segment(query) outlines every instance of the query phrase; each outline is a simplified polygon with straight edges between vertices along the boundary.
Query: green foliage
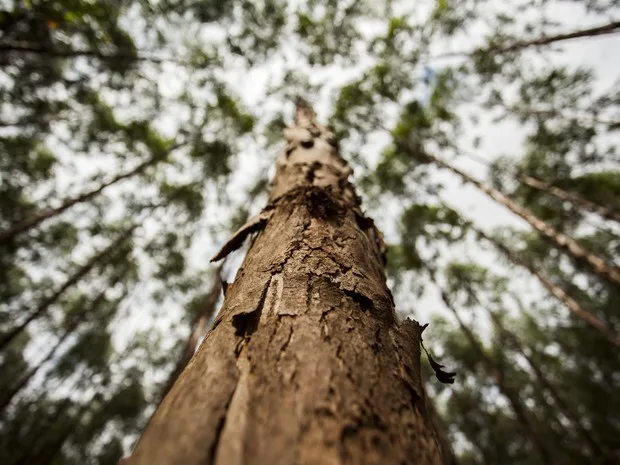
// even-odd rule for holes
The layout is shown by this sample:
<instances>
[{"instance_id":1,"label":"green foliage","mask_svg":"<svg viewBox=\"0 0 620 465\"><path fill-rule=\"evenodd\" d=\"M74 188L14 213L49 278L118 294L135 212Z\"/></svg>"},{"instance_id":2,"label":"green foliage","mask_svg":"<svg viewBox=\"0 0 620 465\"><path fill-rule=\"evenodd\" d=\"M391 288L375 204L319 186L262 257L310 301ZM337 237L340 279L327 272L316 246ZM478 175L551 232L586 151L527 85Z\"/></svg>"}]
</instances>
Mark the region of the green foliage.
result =
<instances>
[{"instance_id":1,"label":"green foliage","mask_svg":"<svg viewBox=\"0 0 620 465\"><path fill-rule=\"evenodd\" d=\"M424 340L438 349L443 363L460 374L450 388L429 382L462 464L541 464L538 453L483 358L488 358L523 403L535 429L560 464L618 462L618 356L604 337L564 308L533 279L508 262L470 228L483 217L465 205L455 181L433 164L428 154L469 169L462 156L470 142L479 156L495 157L485 180L553 227L578 239L586 248L611 263L620 255L616 227L569 203L518 182L521 176L532 176L604 206L620 210L617 137L620 89L602 89L597 74L567 54L551 55L571 41L534 46L538 37L551 37L563 29L553 5L530 2L497 5L481 0L438 0L424 8L403 3L317 0L307 2L184 0L135 1L33 0L7 3L0 10L0 98L0 235L46 211L50 217L0 242L0 327L5 335L58 289L58 296L0 352L0 399L26 372L37 371L5 408L0 434L0 463L115 464L146 422L175 358L186 325L203 308L205 276L220 279L204 267L222 230L242 226L269 184L261 174L271 165L296 94L314 100L322 119L328 113L343 154L354 166L358 190L388 238L388 269L399 310L413 300L414 314L441 309L436 288L441 286L472 338L451 318L436 318ZM616 332L620 329L620 290L518 223L508 222L495 237ZM613 13L610 0L593 0L572 5L590 22L589 12ZM525 142L503 141L499 122L512 123ZM80 266L109 243L115 244L87 272L75 275ZM128 225L138 227L122 241L114 242ZM566 406L574 406L583 425L571 418ZM549 384L561 394L564 404L553 397ZM600 451L585 438L590 430ZM240 186L253 185L245 196Z\"/></svg>"}]
</instances>

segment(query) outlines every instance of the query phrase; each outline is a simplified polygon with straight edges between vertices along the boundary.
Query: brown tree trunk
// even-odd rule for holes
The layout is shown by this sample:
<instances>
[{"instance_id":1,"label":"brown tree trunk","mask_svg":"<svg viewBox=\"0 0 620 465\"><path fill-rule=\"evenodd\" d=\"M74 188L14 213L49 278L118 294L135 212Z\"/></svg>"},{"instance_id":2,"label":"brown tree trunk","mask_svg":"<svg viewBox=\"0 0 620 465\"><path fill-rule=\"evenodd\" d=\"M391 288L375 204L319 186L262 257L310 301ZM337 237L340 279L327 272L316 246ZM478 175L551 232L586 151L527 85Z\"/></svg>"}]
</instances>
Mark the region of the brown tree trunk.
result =
<instances>
[{"instance_id":1,"label":"brown tree trunk","mask_svg":"<svg viewBox=\"0 0 620 465\"><path fill-rule=\"evenodd\" d=\"M511 262L528 270L549 292L561 302L578 317L596 329L614 345L620 348L620 338L598 318L590 312L582 308L580 304L567 294L563 289L552 282L536 269L526 260L522 258L499 241L491 237L481 230L472 226L472 228L479 236L484 238L500 251Z\"/></svg>"},{"instance_id":2,"label":"brown tree trunk","mask_svg":"<svg viewBox=\"0 0 620 465\"><path fill-rule=\"evenodd\" d=\"M496 189L489 186L473 178L464 172L433 155L426 153L425 156L439 166L447 169L458 176L465 181L471 183L477 187L491 198L522 218L529 223L532 227L551 241L558 248L565 251L576 260L585 262L592 268L593 272L613 283L620 286L620 268L608 263L602 258L590 252L573 239L556 230L545 222L534 215L528 210L522 207Z\"/></svg>"},{"instance_id":3,"label":"brown tree trunk","mask_svg":"<svg viewBox=\"0 0 620 465\"><path fill-rule=\"evenodd\" d=\"M520 178L521 182L533 188L554 196L564 201L570 202L576 205L601 216L606 219L615 221L620 223L620 213L609 208L601 206L595 203L582 198L579 196L552 185L529 176Z\"/></svg>"},{"instance_id":4,"label":"brown tree trunk","mask_svg":"<svg viewBox=\"0 0 620 465\"><path fill-rule=\"evenodd\" d=\"M220 258L241 245L248 233L259 232L226 295L224 305L206 339L154 414L128 463L134 465L177 464L192 465L225 464L436 464L442 463L439 448L426 406L420 371L421 326L413 320L397 323L392 297L384 279L384 245L372 221L361 214L358 198L347 178L352 171L337 153L332 133L315 121L314 112L300 101L295 126L284 131L289 145L279 159L269 203L260 216L246 223L215 257Z\"/></svg>"},{"instance_id":5,"label":"brown tree trunk","mask_svg":"<svg viewBox=\"0 0 620 465\"><path fill-rule=\"evenodd\" d=\"M181 61L171 57L159 57L152 55L130 53L119 51L111 53L107 53L99 50L77 49L57 49L44 46L30 42L18 41L0 43L0 51L7 53L13 52L24 53L30 53L51 56L57 58L91 57L104 61L113 61L134 62L138 61L147 62L158 64L166 62L171 62L182 63Z\"/></svg>"},{"instance_id":6,"label":"brown tree trunk","mask_svg":"<svg viewBox=\"0 0 620 465\"><path fill-rule=\"evenodd\" d=\"M478 355L488 373L495 381L499 390L508 401L515 416L532 442L535 449L540 456L544 464L549 465L554 463L551 452L548 449L543 439L538 433L529 415L526 407L521 401L518 394L511 389L505 382L504 376L490 357L486 354L478 341L470 330L463 322L455 309L451 303L445 291L441 291L441 297L447 307L455 316L463 332Z\"/></svg>"},{"instance_id":7,"label":"brown tree trunk","mask_svg":"<svg viewBox=\"0 0 620 465\"><path fill-rule=\"evenodd\" d=\"M123 180L131 178L143 172L149 167L154 165L163 160L165 156L158 155L151 158L138 165L133 169L125 173L118 175L94 189L69 199L65 199L59 207L40 211L30 218L26 219L4 231L0 231L0 245L8 242L18 235L28 231L38 226L45 221L59 215L75 205L92 199L99 195L107 188ZM183 145L178 143L169 148L169 152Z\"/></svg>"},{"instance_id":8,"label":"brown tree trunk","mask_svg":"<svg viewBox=\"0 0 620 465\"><path fill-rule=\"evenodd\" d=\"M20 324L0 337L0 352L9 344L34 320L45 314L48 308L52 305L70 288L76 284L92 270L96 265L108 262L114 255L115 250L132 235L138 225L132 225L121 234L113 242L91 258L63 283L64 284L52 294L41 302L33 312Z\"/></svg>"}]
</instances>

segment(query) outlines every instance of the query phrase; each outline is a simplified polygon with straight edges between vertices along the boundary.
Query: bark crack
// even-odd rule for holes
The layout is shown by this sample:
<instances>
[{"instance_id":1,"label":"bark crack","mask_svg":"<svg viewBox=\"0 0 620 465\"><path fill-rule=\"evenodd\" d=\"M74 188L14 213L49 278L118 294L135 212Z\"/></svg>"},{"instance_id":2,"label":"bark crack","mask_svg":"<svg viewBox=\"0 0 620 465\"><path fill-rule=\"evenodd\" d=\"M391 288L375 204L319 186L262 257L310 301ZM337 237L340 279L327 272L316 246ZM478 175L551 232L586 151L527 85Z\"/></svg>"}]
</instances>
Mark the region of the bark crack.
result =
<instances>
[{"instance_id":1,"label":"bark crack","mask_svg":"<svg viewBox=\"0 0 620 465\"><path fill-rule=\"evenodd\" d=\"M238 386L238 382L237 382L234 389L231 392L225 404L224 408L224 412L219 420L215 430L215 435L213 441L209 448L206 464L214 464L221 438L226 422L228 411L233 398Z\"/></svg>"}]
</instances>

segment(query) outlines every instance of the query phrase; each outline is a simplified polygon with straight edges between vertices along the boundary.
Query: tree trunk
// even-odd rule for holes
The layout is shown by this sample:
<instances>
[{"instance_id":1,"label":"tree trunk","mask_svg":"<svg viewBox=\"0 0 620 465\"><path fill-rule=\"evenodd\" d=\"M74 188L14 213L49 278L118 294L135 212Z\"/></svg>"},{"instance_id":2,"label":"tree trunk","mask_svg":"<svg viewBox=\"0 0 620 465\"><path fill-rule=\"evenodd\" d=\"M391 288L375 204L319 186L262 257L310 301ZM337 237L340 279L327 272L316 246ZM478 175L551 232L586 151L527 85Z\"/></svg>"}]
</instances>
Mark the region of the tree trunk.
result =
<instances>
[{"instance_id":1,"label":"tree trunk","mask_svg":"<svg viewBox=\"0 0 620 465\"><path fill-rule=\"evenodd\" d=\"M610 23L583 30L579 30L567 33L550 36L543 36L535 39L515 41L504 46L496 46L482 47L470 52L460 51L462 52L450 52L432 57L430 59L438 59L458 57L466 57L480 54L499 55L503 53L525 49L536 46L547 45L558 42L574 39L599 36L617 33L620 28L620 21L615 21Z\"/></svg>"},{"instance_id":2,"label":"tree trunk","mask_svg":"<svg viewBox=\"0 0 620 465\"><path fill-rule=\"evenodd\" d=\"M52 414L46 418L40 418L41 426L32 434L21 440L16 441L15 448L22 446L20 453L12 452L15 453L13 459L9 461L9 465L24 465L30 462L32 457L39 453L39 451L45 447L46 442L50 441L50 432L53 432L53 426L58 424L58 423L74 404L74 401L69 398L66 398L59 402L56 408ZM22 447L27 445L26 449Z\"/></svg>"},{"instance_id":3,"label":"tree trunk","mask_svg":"<svg viewBox=\"0 0 620 465\"><path fill-rule=\"evenodd\" d=\"M593 436L591 431L583 424L578 415L563 398L552 383L548 380L543 371L522 346L517 336L506 329L498 316L493 312L487 309L487 312L497 329L511 340L520 354L525 358L542 387L548 392L556 405L559 409L577 429L580 435L585 439L589 446L594 457L602 457L604 453L603 448Z\"/></svg>"},{"instance_id":4,"label":"tree trunk","mask_svg":"<svg viewBox=\"0 0 620 465\"><path fill-rule=\"evenodd\" d=\"M551 452L548 449L543 439L538 433L529 415L526 407L521 401L518 394L511 389L505 382L504 376L490 357L485 352L468 327L463 323L456 310L451 303L445 291L441 291L441 297L447 307L455 316L463 332L478 355L488 373L495 381L499 390L508 401L515 416L532 442L534 448L540 456L544 464L549 465L554 463Z\"/></svg>"},{"instance_id":5,"label":"tree trunk","mask_svg":"<svg viewBox=\"0 0 620 465\"><path fill-rule=\"evenodd\" d=\"M94 313L104 301L109 285L106 285L104 289L95 297L87 308L82 308L77 315L73 315L64 328L60 337L46 356L26 373L13 388L8 391L4 396L0 397L0 417L5 409L10 403L16 394L27 385L27 384L45 364L54 357L60 348L68 338L89 315L94 317ZM125 269L113 276L112 284L117 283L125 274L127 270ZM126 295L122 294L120 299L116 299L119 303Z\"/></svg>"},{"instance_id":6,"label":"tree trunk","mask_svg":"<svg viewBox=\"0 0 620 465\"><path fill-rule=\"evenodd\" d=\"M620 348L620 338L598 318L590 312L582 308L580 304L567 294L563 289L552 282L536 269L527 261L512 251L498 240L494 239L478 228L471 226L474 231L489 242L501 252L511 262L528 270L549 292L561 302L578 317L596 329L614 345Z\"/></svg>"},{"instance_id":7,"label":"tree trunk","mask_svg":"<svg viewBox=\"0 0 620 465\"><path fill-rule=\"evenodd\" d=\"M528 48L534 46L547 45L553 43L572 39L598 36L616 33L620 28L620 21L615 21L610 23L583 30L574 31L569 33L560 34L553 36L545 36L530 40L522 40L511 43L507 46L496 49L485 49L486 52L495 54L500 53Z\"/></svg>"},{"instance_id":8,"label":"tree trunk","mask_svg":"<svg viewBox=\"0 0 620 465\"><path fill-rule=\"evenodd\" d=\"M67 440L75 433L76 428L79 428L82 421L91 408L91 402L86 402L79 406L77 411L73 418L66 420L68 424L63 428L60 434L49 442L45 442L37 449L33 448L33 452L28 455L25 460L18 462L18 465L46 465L55 463L54 459L58 456Z\"/></svg>"},{"instance_id":9,"label":"tree trunk","mask_svg":"<svg viewBox=\"0 0 620 465\"><path fill-rule=\"evenodd\" d=\"M528 210L522 207L503 194L499 191L473 178L464 172L442 160L428 153L424 153L426 157L439 166L447 169L458 176L465 181L470 183L476 186L491 198L522 218L529 223L532 227L551 241L558 248L565 251L576 260L586 262L592 269L595 273L620 287L620 268L608 263L602 258L590 252L573 239L556 230L545 222L534 215Z\"/></svg>"},{"instance_id":10,"label":"tree trunk","mask_svg":"<svg viewBox=\"0 0 620 465\"><path fill-rule=\"evenodd\" d=\"M40 303L34 312L32 313L20 324L0 337L0 351L13 341L30 323L44 314L50 306L54 304L67 290L77 283L84 277L98 264L103 264L110 260L114 255L114 251L125 241L132 235L137 226L135 224L128 228L116 239L109 245L89 259L87 263L82 266L72 275L68 278L62 286L51 295Z\"/></svg>"},{"instance_id":11,"label":"tree trunk","mask_svg":"<svg viewBox=\"0 0 620 465\"><path fill-rule=\"evenodd\" d=\"M384 245L372 221L361 214L359 200L347 178L352 171L337 153L332 133L316 122L314 113L302 100L298 104L295 127L284 131L289 144L279 159L269 203L260 215L244 225L215 257L219 259L242 244L248 233L259 231L233 283L228 288L223 308L203 343L159 407L127 462L132 465L173 464L196 465L219 464L382 464L386 463L441 464L440 448L426 407L420 371L421 326L415 321L396 322L394 304L384 276Z\"/></svg>"},{"instance_id":12,"label":"tree trunk","mask_svg":"<svg viewBox=\"0 0 620 465\"><path fill-rule=\"evenodd\" d=\"M0 43L0 51L7 52L30 53L50 56L56 58L90 57L105 61L117 61L130 62L139 61L157 64L168 62L183 63L177 59L170 57L159 57L152 55L132 53L121 51L110 53L103 52L99 50L77 49L56 49L29 42L21 41L17 42L6 42Z\"/></svg>"},{"instance_id":13,"label":"tree trunk","mask_svg":"<svg viewBox=\"0 0 620 465\"><path fill-rule=\"evenodd\" d=\"M606 219L615 221L620 223L620 213L609 208L601 206L595 203L582 198L579 196L552 185L529 176L520 178L521 182L533 188L558 198L564 201L570 202L576 205L601 216Z\"/></svg>"}]
</instances>

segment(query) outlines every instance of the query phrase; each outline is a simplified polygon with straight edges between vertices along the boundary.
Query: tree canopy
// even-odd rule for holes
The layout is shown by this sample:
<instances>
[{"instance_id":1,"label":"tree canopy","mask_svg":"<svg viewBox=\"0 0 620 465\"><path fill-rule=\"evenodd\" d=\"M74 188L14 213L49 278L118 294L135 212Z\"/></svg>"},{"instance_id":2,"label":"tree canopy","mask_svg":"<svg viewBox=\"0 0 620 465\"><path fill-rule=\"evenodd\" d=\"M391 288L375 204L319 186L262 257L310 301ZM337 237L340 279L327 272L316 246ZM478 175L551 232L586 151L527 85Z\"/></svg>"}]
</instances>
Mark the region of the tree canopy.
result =
<instances>
[{"instance_id":1,"label":"tree canopy","mask_svg":"<svg viewBox=\"0 0 620 465\"><path fill-rule=\"evenodd\" d=\"M233 279L239 256L233 255L218 269L208 262L230 234L261 206L277 152L283 149L281 130L290 121L295 95L307 98L334 130L342 153L353 166L357 187L388 243L388 275L400 317L412 314L429 328L423 333L429 356L427 387L460 464L611 464L620 460L619 342L620 338L620 68L613 55L620 45L620 8L614 0L523 0L518 2L433 0L422 2L312 0L307 2L184 0L27 0L6 2L0 8L0 401L0 462L4 464L114 464L128 452L185 360L208 329L223 289ZM457 374L452 384L443 384L431 375L439 362Z\"/></svg>"}]
</instances>

